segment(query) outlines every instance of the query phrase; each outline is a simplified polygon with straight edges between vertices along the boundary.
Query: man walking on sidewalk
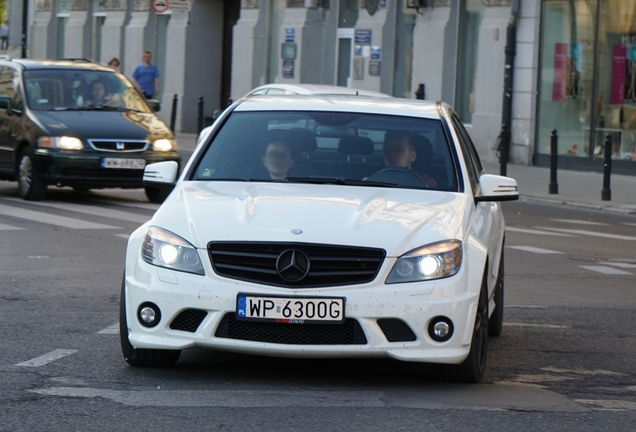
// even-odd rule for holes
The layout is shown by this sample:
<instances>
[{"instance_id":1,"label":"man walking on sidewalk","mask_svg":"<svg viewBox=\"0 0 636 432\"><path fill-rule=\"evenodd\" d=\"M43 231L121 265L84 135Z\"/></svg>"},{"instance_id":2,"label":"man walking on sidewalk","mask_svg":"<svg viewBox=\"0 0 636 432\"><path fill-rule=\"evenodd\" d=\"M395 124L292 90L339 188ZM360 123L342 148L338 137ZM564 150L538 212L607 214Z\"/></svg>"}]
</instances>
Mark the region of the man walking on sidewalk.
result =
<instances>
[{"instance_id":1,"label":"man walking on sidewalk","mask_svg":"<svg viewBox=\"0 0 636 432\"><path fill-rule=\"evenodd\" d=\"M159 73L157 67L151 63L151 55L150 51L145 51L143 55L143 63L137 66L133 74L133 81L137 87L147 99L151 99L159 93Z\"/></svg>"},{"instance_id":2,"label":"man walking on sidewalk","mask_svg":"<svg viewBox=\"0 0 636 432\"><path fill-rule=\"evenodd\" d=\"M9 29L9 22L7 21L0 26L0 48L4 51L8 50Z\"/></svg>"}]
</instances>

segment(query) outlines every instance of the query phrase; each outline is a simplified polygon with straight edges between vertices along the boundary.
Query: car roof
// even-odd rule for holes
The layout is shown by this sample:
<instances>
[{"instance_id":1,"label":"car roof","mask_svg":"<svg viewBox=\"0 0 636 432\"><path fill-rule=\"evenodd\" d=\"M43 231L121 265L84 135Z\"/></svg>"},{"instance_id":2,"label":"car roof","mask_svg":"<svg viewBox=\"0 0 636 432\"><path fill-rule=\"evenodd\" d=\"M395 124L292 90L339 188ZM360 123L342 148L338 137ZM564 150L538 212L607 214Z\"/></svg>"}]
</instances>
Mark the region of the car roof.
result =
<instances>
[{"instance_id":1,"label":"car roof","mask_svg":"<svg viewBox=\"0 0 636 432\"><path fill-rule=\"evenodd\" d=\"M391 96L383 93L367 90L331 85L312 84L265 84L267 85L260 86L250 91L249 95L261 89L279 89L296 93L297 94L330 94L332 95L341 94L375 96L379 97L390 98Z\"/></svg>"},{"instance_id":2,"label":"car roof","mask_svg":"<svg viewBox=\"0 0 636 432\"><path fill-rule=\"evenodd\" d=\"M369 114L381 114L436 119L440 119L437 102L409 99L361 96L347 95L299 95L289 94L287 95L253 95L239 101L234 110L238 112L271 111L324 111L353 112Z\"/></svg>"},{"instance_id":3,"label":"car roof","mask_svg":"<svg viewBox=\"0 0 636 432\"><path fill-rule=\"evenodd\" d=\"M20 66L24 70L60 69L67 69L90 70L97 71L114 72L112 68L96 63L86 59L71 59L49 60L11 59L13 60L5 60L0 63L7 65L11 64Z\"/></svg>"}]
</instances>

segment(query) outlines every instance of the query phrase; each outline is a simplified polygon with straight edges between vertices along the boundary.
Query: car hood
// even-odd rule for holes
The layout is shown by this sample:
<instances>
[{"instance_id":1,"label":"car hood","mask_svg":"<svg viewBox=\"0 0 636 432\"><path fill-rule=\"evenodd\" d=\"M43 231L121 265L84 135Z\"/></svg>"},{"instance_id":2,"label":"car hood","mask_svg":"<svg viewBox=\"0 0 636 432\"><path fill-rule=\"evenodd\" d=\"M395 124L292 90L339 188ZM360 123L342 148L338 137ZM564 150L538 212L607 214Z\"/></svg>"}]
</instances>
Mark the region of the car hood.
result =
<instances>
[{"instance_id":1,"label":"car hood","mask_svg":"<svg viewBox=\"0 0 636 432\"><path fill-rule=\"evenodd\" d=\"M90 138L110 138L145 139L150 141L162 138L172 138L171 132L161 120L153 113L102 111L35 111L31 113L36 116L42 126L53 136L67 135L85 139Z\"/></svg>"},{"instance_id":2,"label":"car hood","mask_svg":"<svg viewBox=\"0 0 636 432\"><path fill-rule=\"evenodd\" d=\"M171 231L189 241L197 248L205 248L210 241L296 242L345 245L382 248L391 256L399 256L406 252L429 243L452 238L463 239L470 201L465 194L434 191L329 185L226 182L181 182L149 223Z\"/></svg>"}]
</instances>

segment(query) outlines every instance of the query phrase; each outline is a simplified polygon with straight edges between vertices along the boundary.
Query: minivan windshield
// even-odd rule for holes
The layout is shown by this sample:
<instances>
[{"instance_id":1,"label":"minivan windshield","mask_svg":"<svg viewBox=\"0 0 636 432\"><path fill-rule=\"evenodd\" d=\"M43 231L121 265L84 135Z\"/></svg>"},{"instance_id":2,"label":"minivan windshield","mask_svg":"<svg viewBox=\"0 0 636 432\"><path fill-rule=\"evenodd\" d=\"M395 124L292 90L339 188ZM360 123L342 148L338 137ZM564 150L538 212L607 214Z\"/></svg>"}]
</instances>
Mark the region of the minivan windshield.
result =
<instances>
[{"instance_id":1,"label":"minivan windshield","mask_svg":"<svg viewBox=\"0 0 636 432\"><path fill-rule=\"evenodd\" d=\"M44 69L25 71L23 75L27 103L30 109L36 111L93 110L135 111L146 112L151 112L144 100L129 81L120 73L104 71L69 69Z\"/></svg>"},{"instance_id":2,"label":"minivan windshield","mask_svg":"<svg viewBox=\"0 0 636 432\"><path fill-rule=\"evenodd\" d=\"M284 182L423 189L450 191L458 191L457 172L453 154L440 120L374 114L331 112L233 112L205 150L191 176L191 180L217 181Z\"/></svg>"}]
</instances>

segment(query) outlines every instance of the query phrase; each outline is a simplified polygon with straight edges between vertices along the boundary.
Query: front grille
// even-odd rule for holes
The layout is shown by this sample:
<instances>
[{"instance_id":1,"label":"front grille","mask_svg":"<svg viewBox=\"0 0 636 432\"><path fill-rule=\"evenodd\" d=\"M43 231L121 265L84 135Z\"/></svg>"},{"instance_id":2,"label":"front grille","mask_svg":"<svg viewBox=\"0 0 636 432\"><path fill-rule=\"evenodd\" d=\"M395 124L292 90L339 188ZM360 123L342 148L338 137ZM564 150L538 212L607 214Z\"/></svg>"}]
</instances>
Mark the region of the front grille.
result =
<instances>
[{"instance_id":1,"label":"front grille","mask_svg":"<svg viewBox=\"0 0 636 432\"><path fill-rule=\"evenodd\" d=\"M203 310L193 309L186 309L179 314L172 322L170 325L170 329L175 330L179 330L189 332L195 332L203 320L207 316L207 312Z\"/></svg>"},{"instance_id":2,"label":"front grille","mask_svg":"<svg viewBox=\"0 0 636 432\"><path fill-rule=\"evenodd\" d=\"M207 245L212 265L217 274L228 278L268 285L292 288L307 288L351 285L371 282L376 276L387 253L381 249L301 243L288 243L212 242ZM277 260L282 253L289 250L302 251L309 259L309 273L303 278L294 282L281 278L276 268Z\"/></svg>"},{"instance_id":3,"label":"front grille","mask_svg":"<svg viewBox=\"0 0 636 432\"><path fill-rule=\"evenodd\" d=\"M120 152L140 152L147 149L149 144L147 141L141 140L134 140L124 139L120 140L112 139L105 140L99 139L88 140L89 145L94 149L99 151Z\"/></svg>"},{"instance_id":4,"label":"front grille","mask_svg":"<svg viewBox=\"0 0 636 432\"><path fill-rule=\"evenodd\" d=\"M404 321L397 319L378 319L377 323L384 334L388 342L408 342L416 340L416 336L408 325Z\"/></svg>"},{"instance_id":5,"label":"front grille","mask_svg":"<svg viewBox=\"0 0 636 432\"><path fill-rule=\"evenodd\" d=\"M358 321L348 318L341 324L289 324L235 320L235 313L229 313L224 316L214 336L222 338L271 343L294 345L363 345L368 342Z\"/></svg>"}]
</instances>

